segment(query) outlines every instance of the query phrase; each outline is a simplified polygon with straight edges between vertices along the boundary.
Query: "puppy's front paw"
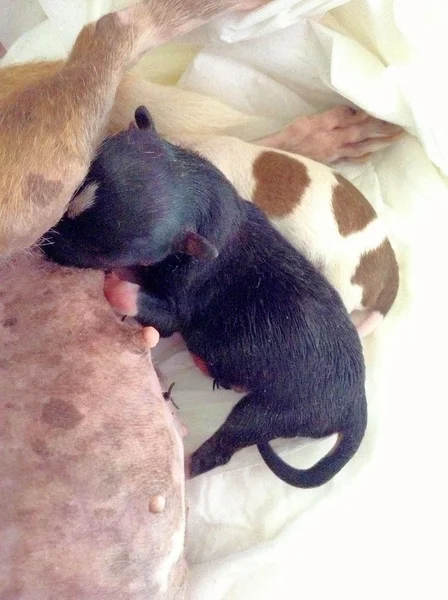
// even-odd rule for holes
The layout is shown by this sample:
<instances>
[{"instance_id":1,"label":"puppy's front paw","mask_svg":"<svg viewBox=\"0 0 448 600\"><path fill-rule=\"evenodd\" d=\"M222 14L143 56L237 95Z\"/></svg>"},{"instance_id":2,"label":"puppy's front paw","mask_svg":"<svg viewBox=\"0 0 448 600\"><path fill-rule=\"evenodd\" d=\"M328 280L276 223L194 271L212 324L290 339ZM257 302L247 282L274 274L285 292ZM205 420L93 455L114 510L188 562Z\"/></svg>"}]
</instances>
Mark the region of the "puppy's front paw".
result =
<instances>
[{"instance_id":1,"label":"puppy's front paw","mask_svg":"<svg viewBox=\"0 0 448 600\"><path fill-rule=\"evenodd\" d=\"M104 283L104 294L110 305L117 313L133 317L138 313L137 303L138 293L140 286L134 283L121 280L115 273L111 273L106 275Z\"/></svg>"}]
</instances>

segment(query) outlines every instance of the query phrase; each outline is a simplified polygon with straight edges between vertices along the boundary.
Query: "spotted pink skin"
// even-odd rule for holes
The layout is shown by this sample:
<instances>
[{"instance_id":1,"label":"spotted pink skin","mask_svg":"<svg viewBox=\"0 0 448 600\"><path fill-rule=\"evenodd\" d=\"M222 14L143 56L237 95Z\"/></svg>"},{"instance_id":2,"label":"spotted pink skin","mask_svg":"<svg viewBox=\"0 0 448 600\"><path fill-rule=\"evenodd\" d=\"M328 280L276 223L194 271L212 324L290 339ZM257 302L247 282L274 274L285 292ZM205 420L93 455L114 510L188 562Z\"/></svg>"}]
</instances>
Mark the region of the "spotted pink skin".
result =
<instances>
[{"instance_id":1,"label":"spotted pink skin","mask_svg":"<svg viewBox=\"0 0 448 600\"><path fill-rule=\"evenodd\" d=\"M100 272L61 268L35 254L17 257L0 268L0 445L3 454L0 463L0 596L6 600L82 600L89 598L132 600L184 600L186 596L186 569L182 543L185 526L185 509L182 432L174 423L169 404L165 400L149 354L136 344L136 331L119 323L102 295L103 276ZM163 496L164 510L159 513L150 512L152 501Z\"/></svg>"}]
</instances>

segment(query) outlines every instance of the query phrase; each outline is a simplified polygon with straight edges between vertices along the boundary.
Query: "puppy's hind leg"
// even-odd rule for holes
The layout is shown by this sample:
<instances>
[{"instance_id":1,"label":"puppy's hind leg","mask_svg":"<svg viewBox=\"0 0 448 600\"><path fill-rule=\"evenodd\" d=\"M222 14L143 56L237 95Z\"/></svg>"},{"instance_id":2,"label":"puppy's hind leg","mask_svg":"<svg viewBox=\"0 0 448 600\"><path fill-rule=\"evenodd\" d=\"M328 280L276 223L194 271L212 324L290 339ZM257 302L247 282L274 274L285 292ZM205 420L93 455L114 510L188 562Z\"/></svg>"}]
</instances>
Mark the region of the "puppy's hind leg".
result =
<instances>
[{"instance_id":1,"label":"puppy's hind leg","mask_svg":"<svg viewBox=\"0 0 448 600\"><path fill-rule=\"evenodd\" d=\"M272 433L269 412L254 393L250 393L240 400L230 413L222 426L192 454L189 464L189 475L193 477L199 475L228 462L236 451L272 438Z\"/></svg>"},{"instance_id":2,"label":"puppy's hind leg","mask_svg":"<svg viewBox=\"0 0 448 600\"><path fill-rule=\"evenodd\" d=\"M385 148L395 142L403 133L402 128L398 126L370 116L365 111L345 106L337 106L327 111L316 115L300 117L295 120L283 130L273 135L257 140L257 144L295 153L328 164L332 164L341 160L349 160L357 162L367 159L372 153Z\"/></svg>"}]
</instances>

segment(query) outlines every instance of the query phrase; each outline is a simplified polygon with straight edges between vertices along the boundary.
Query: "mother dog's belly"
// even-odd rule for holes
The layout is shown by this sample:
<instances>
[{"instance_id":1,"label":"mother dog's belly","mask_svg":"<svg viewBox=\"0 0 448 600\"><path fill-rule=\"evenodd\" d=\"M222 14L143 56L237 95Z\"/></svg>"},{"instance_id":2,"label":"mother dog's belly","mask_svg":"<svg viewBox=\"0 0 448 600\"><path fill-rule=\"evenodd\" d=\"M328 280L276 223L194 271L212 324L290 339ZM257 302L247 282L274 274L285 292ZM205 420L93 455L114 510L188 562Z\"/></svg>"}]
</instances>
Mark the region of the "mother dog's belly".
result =
<instances>
[{"instance_id":1,"label":"mother dog's belly","mask_svg":"<svg viewBox=\"0 0 448 600\"><path fill-rule=\"evenodd\" d=\"M182 445L149 358L138 345L134 331L120 325L102 295L102 273L60 268L35 256L18 258L0 269L0 391L2 459L0 463L0 569L2 585L0 596L17 600L83 600L87 598L180 600L186 597L186 571L183 549L185 521L183 460Z\"/></svg>"}]
</instances>

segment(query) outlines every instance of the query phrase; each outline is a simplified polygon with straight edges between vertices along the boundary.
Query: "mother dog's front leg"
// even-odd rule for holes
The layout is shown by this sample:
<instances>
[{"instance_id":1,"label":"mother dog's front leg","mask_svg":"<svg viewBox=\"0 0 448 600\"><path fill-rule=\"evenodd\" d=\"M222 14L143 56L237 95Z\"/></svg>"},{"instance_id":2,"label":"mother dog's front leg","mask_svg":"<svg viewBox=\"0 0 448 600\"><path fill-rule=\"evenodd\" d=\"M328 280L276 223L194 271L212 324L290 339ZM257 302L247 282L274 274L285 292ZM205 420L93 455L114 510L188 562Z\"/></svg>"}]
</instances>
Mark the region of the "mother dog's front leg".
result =
<instances>
[{"instance_id":1,"label":"mother dog's front leg","mask_svg":"<svg viewBox=\"0 0 448 600\"><path fill-rule=\"evenodd\" d=\"M138 41L134 39L132 28L116 14L111 14L84 28L79 35L67 63L54 73L31 85L7 96L0 104L0 162L2 166L0 174L0 256L31 245L60 218L71 196L83 179L108 119L114 96L124 68L137 57Z\"/></svg>"},{"instance_id":2,"label":"mother dog's front leg","mask_svg":"<svg viewBox=\"0 0 448 600\"><path fill-rule=\"evenodd\" d=\"M125 68L137 60L149 48L191 29L220 13L232 8L252 7L254 0L148 0L102 17L99 21L84 28L79 35L68 60L61 68L31 85L23 86L0 100L0 257L32 245L60 219L71 197L86 174L94 152L107 125L117 88Z\"/></svg>"}]
</instances>

